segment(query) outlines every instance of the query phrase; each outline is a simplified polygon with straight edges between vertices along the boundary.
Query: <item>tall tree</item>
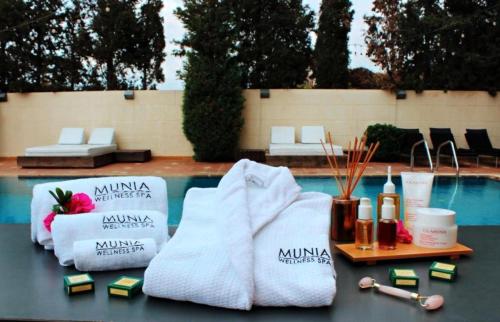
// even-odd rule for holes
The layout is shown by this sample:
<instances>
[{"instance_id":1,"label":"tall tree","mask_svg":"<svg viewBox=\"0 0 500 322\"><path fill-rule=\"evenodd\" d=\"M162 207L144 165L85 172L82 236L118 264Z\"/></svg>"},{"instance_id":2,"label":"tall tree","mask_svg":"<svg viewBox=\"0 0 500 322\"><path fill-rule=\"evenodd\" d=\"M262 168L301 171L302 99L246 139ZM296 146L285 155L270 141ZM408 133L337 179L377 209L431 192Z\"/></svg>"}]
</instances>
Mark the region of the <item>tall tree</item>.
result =
<instances>
[{"instance_id":1,"label":"tall tree","mask_svg":"<svg viewBox=\"0 0 500 322\"><path fill-rule=\"evenodd\" d=\"M183 129L186 136L193 146L195 159L201 161L211 161L230 160L235 157L238 147L240 133L243 123L242 113L243 105L242 91L240 87L240 72L235 55L236 34L233 21L234 11L230 1L226 0L184 0L184 7L176 10L176 15L183 23L187 32L181 43L181 54L187 55L187 61L184 67L183 77L185 81L185 86L183 102Z\"/></svg>"},{"instance_id":2,"label":"tall tree","mask_svg":"<svg viewBox=\"0 0 500 322\"><path fill-rule=\"evenodd\" d=\"M109 90L126 88L134 85L133 82L127 82L134 70L133 69L138 47L138 42L140 31L138 20L135 14L135 9L139 0L98 0L92 10L93 16L92 22L93 48L93 56L100 65L104 66L104 70L105 88Z\"/></svg>"},{"instance_id":3,"label":"tall tree","mask_svg":"<svg viewBox=\"0 0 500 322\"><path fill-rule=\"evenodd\" d=\"M349 64L348 35L350 31L354 12L351 8L351 1L347 0L323 0L320 9L319 23L317 33L317 39L314 52L314 73L317 88L347 88L349 80Z\"/></svg>"},{"instance_id":4,"label":"tall tree","mask_svg":"<svg viewBox=\"0 0 500 322\"><path fill-rule=\"evenodd\" d=\"M445 57L444 71L446 75L445 88L458 90L474 88L489 91L493 94L500 86L500 77L497 72L500 58L498 41L499 37L498 20L498 13L500 9L500 1L493 1L477 0L473 1L459 0L450 1L446 0L443 5L448 18L443 22L442 33L442 44Z\"/></svg>"},{"instance_id":5,"label":"tall tree","mask_svg":"<svg viewBox=\"0 0 500 322\"><path fill-rule=\"evenodd\" d=\"M117 89L129 87L154 88L158 82L164 81L161 65L165 56L163 52L165 45L162 22L160 12L163 2L158 0L6 0L0 2L0 89L14 91L49 91L95 89Z\"/></svg>"},{"instance_id":6,"label":"tall tree","mask_svg":"<svg viewBox=\"0 0 500 322\"><path fill-rule=\"evenodd\" d=\"M137 67L142 74L141 89L156 88L156 83L164 81L164 74L161 66L165 58L164 47L165 49L165 39L163 29L163 18L159 15L163 5L163 0L147 0L141 7L140 11L139 22L140 33L139 44L137 54Z\"/></svg>"},{"instance_id":7,"label":"tall tree","mask_svg":"<svg viewBox=\"0 0 500 322\"><path fill-rule=\"evenodd\" d=\"M414 78L415 89L428 89L443 88L443 74L440 68L444 60L441 44L442 40L439 33L445 14L441 4L442 0L415 0L420 14L420 21L416 27L414 37L418 35L421 41L417 44L413 45L415 52L415 72L413 77L407 76L409 79ZM405 42L407 48L412 44Z\"/></svg>"},{"instance_id":8,"label":"tall tree","mask_svg":"<svg viewBox=\"0 0 500 322\"><path fill-rule=\"evenodd\" d=\"M488 86L488 90L491 95L496 95L499 90L500 92L500 0L487 0L487 3L489 10L486 11L486 15L484 22L488 24L489 36L487 40L489 48L488 47L487 52L490 56L488 69L489 73L486 79Z\"/></svg>"},{"instance_id":9,"label":"tall tree","mask_svg":"<svg viewBox=\"0 0 500 322\"><path fill-rule=\"evenodd\" d=\"M374 15L366 18L369 28L366 39L369 47L369 53L374 61L387 71L394 86L420 91L425 89L478 90L486 90L494 95L500 86L500 45L499 14L500 0L449 0L445 1L435 0L408 0L399 5L395 0L390 1L374 1Z\"/></svg>"},{"instance_id":10,"label":"tall tree","mask_svg":"<svg viewBox=\"0 0 500 322\"><path fill-rule=\"evenodd\" d=\"M63 9L61 0L30 0L22 1L22 5L15 1L9 0L5 5L9 6L9 1L14 9L14 14L21 20L15 21L7 27L7 31L3 34L16 38L11 38L3 54L9 55L12 65L6 69L12 71L8 80L8 89L11 91L45 91L54 89L54 85L52 81L55 68L55 59L57 55L57 49L60 42L59 34L63 28L59 25ZM22 13L16 12L15 8L24 10ZM6 14L13 14L7 10ZM12 20L12 17L6 20Z\"/></svg>"},{"instance_id":11,"label":"tall tree","mask_svg":"<svg viewBox=\"0 0 500 322\"><path fill-rule=\"evenodd\" d=\"M301 0L271 0L267 1L243 0L233 0L235 11L234 21L238 32L238 59L243 70L242 87L247 88L292 88L296 87L304 82L309 71L312 54L309 32L314 26L313 13L308 6L304 6Z\"/></svg>"},{"instance_id":12,"label":"tall tree","mask_svg":"<svg viewBox=\"0 0 500 322\"><path fill-rule=\"evenodd\" d=\"M63 30L61 23L65 12L62 0L31 0L27 1L28 7L28 20L33 22L30 26L30 36L24 45L30 49L30 56L28 77L31 90L44 91L48 91L57 90L58 85L54 83L54 75L56 71L57 50L61 47L61 34Z\"/></svg>"},{"instance_id":13,"label":"tall tree","mask_svg":"<svg viewBox=\"0 0 500 322\"><path fill-rule=\"evenodd\" d=\"M74 0L66 4L66 11L61 22L63 29L59 36L61 39L58 49L58 54L55 58L55 69L53 79L55 89L60 90L68 89L69 90L76 90L83 89L86 85L86 81L89 76L84 63L88 60L91 55L92 40L89 33L88 23L86 23L87 9L82 1Z\"/></svg>"},{"instance_id":14,"label":"tall tree","mask_svg":"<svg viewBox=\"0 0 500 322\"><path fill-rule=\"evenodd\" d=\"M20 40L28 37L28 29L27 25L16 28L13 27L26 20L25 15L27 10L24 1L20 0L6 0L0 2L0 91L6 92L7 90L14 91L19 90L24 82L23 77L23 69L22 62L18 59L23 47Z\"/></svg>"},{"instance_id":15,"label":"tall tree","mask_svg":"<svg viewBox=\"0 0 500 322\"><path fill-rule=\"evenodd\" d=\"M441 53L436 45L439 43L439 39L433 31L439 26L439 19L437 24L433 22L437 18L437 11L439 7L437 3L440 0L410 0L403 4L400 12L399 25L401 40L400 54L403 60L402 66L401 79L402 87L410 89L414 89L419 92L424 90L432 81L433 73L433 68L436 62L441 59Z\"/></svg>"},{"instance_id":16,"label":"tall tree","mask_svg":"<svg viewBox=\"0 0 500 322\"><path fill-rule=\"evenodd\" d=\"M382 68L387 74L394 87L401 86L401 76L403 65L403 57L400 50L401 44L402 46L399 21L400 0L373 0L373 14L370 16L365 16L365 21L368 25L368 29L366 35L365 40L367 44L367 54L373 62Z\"/></svg>"}]
</instances>

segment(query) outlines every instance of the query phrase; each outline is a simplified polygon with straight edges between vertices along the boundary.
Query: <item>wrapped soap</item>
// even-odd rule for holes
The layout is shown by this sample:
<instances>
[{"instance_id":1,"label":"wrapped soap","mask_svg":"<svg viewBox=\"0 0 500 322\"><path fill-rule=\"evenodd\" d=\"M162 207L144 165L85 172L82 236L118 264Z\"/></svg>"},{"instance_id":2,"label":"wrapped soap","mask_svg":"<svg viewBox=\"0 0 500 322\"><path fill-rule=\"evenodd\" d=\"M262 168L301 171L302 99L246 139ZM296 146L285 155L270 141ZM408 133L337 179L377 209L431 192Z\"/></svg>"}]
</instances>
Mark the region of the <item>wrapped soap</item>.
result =
<instances>
[{"instance_id":1,"label":"wrapped soap","mask_svg":"<svg viewBox=\"0 0 500 322\"><path fill-rule=\"evenodd\" d=\"M90 292L94 291L94 281L90 275L87 272L86 274L66 275L64 277L64 287L67 294L70 295L81 293Z\"/></svg>"},{"instance_id":2,"label":"wrapped soap","mask_svg":"<svg viewBox=\"0 0 500 322\"><path fill-rule=\"evenodd\" d=\"M140 291L143 284L143 279L134 277L122 276L108 284L108 296L114 296L130 298L136 294Z\"/></svg>"},{"instance_id":3,"label":"wrapped soap","mask_svg":"<svg viewBox=\"0 0 500 322\"><path fill-rule=\"evenodd\" d=\"M400 287L411 287L418 288L419 278L415 271L413 269L409 269L391 268L389 272L389 277L391 282L393 286Z\"/></svg>"},{"instance_id":4,"label":"wrapped soap","mask_svg":"<svg viewBox=\"0 0 500 322\"><path fill-rule=\"evenodd\" d=\"M457 266L453 264L450 264L438 262L433 262L430 267L429 270L429 276L430 278L443 280L449 281L453 281L456 279L457 273Z\"/></svg>"}]
</instances>

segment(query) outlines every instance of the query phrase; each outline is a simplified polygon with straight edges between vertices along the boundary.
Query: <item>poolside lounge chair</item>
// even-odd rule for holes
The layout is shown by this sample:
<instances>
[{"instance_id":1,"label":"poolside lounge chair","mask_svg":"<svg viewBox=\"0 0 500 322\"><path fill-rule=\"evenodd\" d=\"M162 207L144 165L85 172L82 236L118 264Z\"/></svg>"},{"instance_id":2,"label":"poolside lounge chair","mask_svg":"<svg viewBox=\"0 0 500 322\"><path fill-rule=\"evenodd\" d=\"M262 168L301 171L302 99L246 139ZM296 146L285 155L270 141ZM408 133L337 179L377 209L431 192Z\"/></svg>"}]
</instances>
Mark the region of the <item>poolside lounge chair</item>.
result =
<instances>
[{"instance_id":1,"label":"poolside lounge chair","mask_svg":"<svg viewBox=\"0 0 500 322\"><path fill-rule=\"evenodd\" d=\"M88 144L84 144L84 138L83 129L79 128L63 128L57 145L53 145L27 148L25 151L25 156L17 157L17 163L22 167L37 168L39 167L48 168L92 168L105 165L113 162L114 158L113 154L117 149L114 137L114 129L110 128L97 128L93 130L88 142Z\"/></svg>"},{"instance_id":2,"label":"poolside lounge chair","mask_svg":"<svg viewBox=\"0 0 500 322\"><path fill-rule=\"evenodd\" d=\"M495 167L498 167L498 160L500 156L500 149L493 147L487 131L486 129L466 129L465 137L467 142L469 146L474 152L478 154L478 163L480 156L486 157L490 157L495 158Z\"/></svg>"},{"instance_id":3,"label":"poolside lounge chair","mask_svg":"<svg viewBox=\"0 0 500 322\"><path fill-rule=\"evenodd\" d=\"M430 128L430 135L433 146L433 151L436 157L436 169L439 165L439 154L451 157L453 166L453 149L455 150L457 158L460 157L465 157L476 158L476 163L477 161L478 154L470 149L458 148L455 140L450 128Z\"/></svg>"},{"instance_id":4,"label":"poolside lounge chair","mask_svg":"<svg viewBox=\"0 0 500 322\"><path fill-rule=\"evenodd\" d=\"M402 132L400 157L406 158L410 158L410 164L411 168L413 168L416 157L424 157L428 160L431 171L433 170L433 166L431 157L427 142L418 128L416 129L402 129L398 129Z\"/></svg>"},{"instance_id":5,"label":"poolside lounge chair","mask_svg":"<svg viewBox=\"0 0 500 322\"><path fill-rule=\"evenodd\" d=\"M271 132L271 143L269 149L269 155L274 156L323 156L325 153L321 144L321 141L325 142L324 130L323 126L302 126L301 143L295 143L295 131L294 127L272 127ZM339 156L343 155L342 147L334 144L334 153Z\"/></svg>"},{"instance_id":6,"label":"poolside lounge chair","mask_svg":"<svg viewBox=\"0 0 500 322\"><path fill-rule=\"evenodd\" d=\"M110 128L97 128L93 130L88 142L88 144L83 144L84 136L82 128L64 128L61 132L58 144L54 145L34 147L27 148L25 151L25 156L78 156L96 156L113 152L117 149L114 138L114 129Z\"/></svg>"}]
</instances>

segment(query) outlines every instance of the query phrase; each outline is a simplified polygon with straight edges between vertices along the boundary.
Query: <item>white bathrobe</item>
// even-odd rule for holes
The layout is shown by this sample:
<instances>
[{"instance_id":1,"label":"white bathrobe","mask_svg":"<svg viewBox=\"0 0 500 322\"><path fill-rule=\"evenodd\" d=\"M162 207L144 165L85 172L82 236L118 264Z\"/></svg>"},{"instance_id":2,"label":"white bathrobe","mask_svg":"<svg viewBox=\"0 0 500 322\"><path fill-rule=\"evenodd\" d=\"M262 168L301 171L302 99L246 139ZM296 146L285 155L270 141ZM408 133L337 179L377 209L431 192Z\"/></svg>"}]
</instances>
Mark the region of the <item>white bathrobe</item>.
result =
<instances>
[{"instance_id":1,"label":"white bathrobe","mask_svg":"<svg viewBox=\"0 0 500 322\"><path fill-rule=\"evenodd\" d=\"M283 167L276 168L245 160L237 162L222 179L218 187L206 189L192 188L186 194L182 219L176 234L152 261L146 270L143 290L147 295L235 309L249 310L253 304L266 305L287 305L314 306L331 304L335 293L335 280L328 240L329 218L331 197L323 194L300 194L300 189L289 170ZM309 252L301 259L304 263L291 263L294 248Z\"/></svg>"}]
</instances>

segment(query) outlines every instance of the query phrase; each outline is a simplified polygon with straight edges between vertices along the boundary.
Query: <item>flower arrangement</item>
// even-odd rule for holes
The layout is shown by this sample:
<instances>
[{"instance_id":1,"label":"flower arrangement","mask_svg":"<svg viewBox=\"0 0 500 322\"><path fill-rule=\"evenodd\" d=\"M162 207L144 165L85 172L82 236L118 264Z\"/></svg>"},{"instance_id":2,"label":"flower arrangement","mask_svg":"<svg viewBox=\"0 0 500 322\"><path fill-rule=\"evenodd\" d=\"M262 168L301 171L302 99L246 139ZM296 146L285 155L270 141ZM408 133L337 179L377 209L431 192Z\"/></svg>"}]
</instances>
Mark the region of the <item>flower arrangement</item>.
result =
<instances>
[{"instance_id":1,"label":"flower arrangement","mask_svg":"<svg viewBox=\"0 0 500 322\"><path fill-rule=\"evenodd\" d=\"M51 191L48 192L54 197L58 204L54 204L52 208L52 212L47 215L44 219L44 226L50 233L51 229L51 225L56 215L63 214L74 214L87 213L93 210L95 206L92 202L91 198L85 193L78 193L74 194L70 191L63 192L61 188L56 188L55 192Z\"/></svg>"}]
</instances>

